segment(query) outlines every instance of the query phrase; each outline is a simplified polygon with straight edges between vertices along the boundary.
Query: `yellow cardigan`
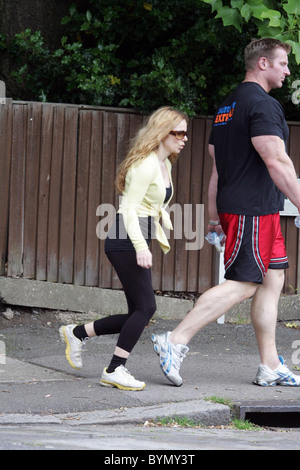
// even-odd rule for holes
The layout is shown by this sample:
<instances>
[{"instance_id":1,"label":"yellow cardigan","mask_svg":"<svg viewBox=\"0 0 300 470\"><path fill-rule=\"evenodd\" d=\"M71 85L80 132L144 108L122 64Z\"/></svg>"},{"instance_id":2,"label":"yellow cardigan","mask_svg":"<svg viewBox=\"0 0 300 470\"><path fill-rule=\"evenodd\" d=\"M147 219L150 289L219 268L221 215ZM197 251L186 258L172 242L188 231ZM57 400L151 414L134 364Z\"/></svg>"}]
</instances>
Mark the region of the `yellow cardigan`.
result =
<instances>
[{"instance_id":1,"label":"yellow cardigan","mask_svg":"<svg viewBox=\"0 0 300 470\"><path fill-rule=\"evenodd\" d=\"M144 238L139 224L138 217L144 217L153 216L155 225L155 236L165 254L170 250L170 246L166 236L159 222L161 216L163 223L167 229L171 230L173 229L169 214L165 209L173 195L173 185L171 177L171 162L167 158L166 163L169 174L172 190L171 198L165 204L166 189L157 154L153 151L141 162L136 163L131 166L126 174L125 183L125 188L122 194L122 199L118 212L123 215L124 223L127 232L132 242L136 252L148 249L148 245Z\"/></svg>"}]
</instances>

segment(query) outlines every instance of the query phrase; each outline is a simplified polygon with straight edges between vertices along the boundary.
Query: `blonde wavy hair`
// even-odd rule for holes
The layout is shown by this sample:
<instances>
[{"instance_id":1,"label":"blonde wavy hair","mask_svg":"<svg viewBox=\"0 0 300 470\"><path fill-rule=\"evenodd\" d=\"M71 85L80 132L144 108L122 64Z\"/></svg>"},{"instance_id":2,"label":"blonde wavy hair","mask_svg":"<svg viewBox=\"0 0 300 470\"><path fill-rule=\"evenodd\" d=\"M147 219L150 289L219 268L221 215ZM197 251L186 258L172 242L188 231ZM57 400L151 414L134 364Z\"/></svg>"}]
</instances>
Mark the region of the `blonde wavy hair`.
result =
<instances>
[{"instance_id":1,"label":"blonde wavy hair","mask_svg":"<svg viewBox=\"0 0 300 470\"><path fill-rule=\"evenodd\" d=\"M143 161L151 152L157 150L160 143L169 133L174 128L184 119L188 123L188 118L186 114L173 108L168 106L164 106L152 113L148 119L146 125L141 128L134 139L130 150L126 157L119 167L117 172L116 183L117 190L121 192L125 189L125 179L128 171L132 164ZM168 159L173 163L177 158L177 154L171 154Z\"/></svg>"}]
</instances>

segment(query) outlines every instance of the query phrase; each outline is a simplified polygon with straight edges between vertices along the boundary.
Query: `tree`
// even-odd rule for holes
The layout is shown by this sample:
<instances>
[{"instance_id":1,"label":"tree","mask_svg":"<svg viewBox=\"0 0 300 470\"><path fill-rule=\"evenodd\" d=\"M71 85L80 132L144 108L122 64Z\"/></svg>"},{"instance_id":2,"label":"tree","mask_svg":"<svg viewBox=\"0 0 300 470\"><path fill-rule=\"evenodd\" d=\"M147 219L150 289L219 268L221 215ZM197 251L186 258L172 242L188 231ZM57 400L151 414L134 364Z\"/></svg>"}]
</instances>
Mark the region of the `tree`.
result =
<instances>
[{"instance_id":1,"label":"tree","mask_svg":"<svg viewBox=\"0 0 300 470\"><path fill-rule=\"evenodd\" d=\"M288 107L288 112L289 118L295 118L299 120L300 88L300 80L298 79L300 59L300 4L299 0L286 0L282 3L275 0L232 0L225 5L222 0L200 0L205 3L210 4L213 12L217 12L215 19L221 18L224 26L229 27L234 26L241 34L245 25L254 24L257 30L257 37L271 37L290 44L292 48L290 62L291 77L287 79L288 85L288 96L284 88L277 93L279 100Z\"/></svg>"},{"instance_id":2,"label":"tree","mask_svg":"<svg viewBox=\"0 0 300 470\"><path fill-rule=\"evenodd\" d=\"M239 47L239 33L233 27L228 32L212 17L209 6L198 0L185 0L183 9L181 0L153 0L147 3L142 0L88 0L83 8L73 5L68 16L61 19L65 29L65 34L61 41L61 47L55 50L46 45L40 32L28 30L16 35L14 41L8 45L12 59L16 65L14 76L20 88L19 99L33 99L47 101L79 103L94 105L133 107L142 112L148 112L163 104L176 106L191 115L213 113L218 103L240 78L243 65ZM237 57L232 66L231 59L232 55Z\"/></svg>"},{"instance_id":3,"label":"tree","mask_svg":"<svg viewBox=\"0 0 300 470\"><path fill-rule=\"evenodd\" d=\"M65 31L59 48L53 50L46 44L40 32L27 30L17 34L12 42L3 45L3 37L0 46L6 48L15 66L14 75L20 93L13 98L105 106L131 107L143 112L148 112L164 104L170 104L190 114L213 114L220 101L240 82L244 75L243 50L247 43L262 30L262 24L266 26L271 18L260 20L255 16L259 4L264 4L262 0L231 0L211 0L185 0L183 5L182 0L113 0L88 0L72 5L68 15L61 19ZM291 102L291 94L296 92L291 88L284 87L278 98L285 106L289 120L295 118L296 105ZM274 0L265 0L269 6ZM219 18L223 19L225 27ZM246 7L249 11L246 16Z\"/></svg>"},{"instance_id":4,"label":"tree","mask_svg":"<svg viewBox=\"0 0 300 470\"><path fill-rule=\"evenodd\" d=\"M246 22L253 21L257 28L257 33L259 37L271 37L282 41L288 43L292 46L292 52L295 58L296 63L300 65L300 4L299 0L286 0L282 3L275 0L230 0L230 6L223 4L222 0L202 0L206 3L210 4L212 8L212 12L217 11L215 18L221 18L223 22L224 26L233 26L240 32L242 32L242 24Z\"/></svg>"}]
</instances>

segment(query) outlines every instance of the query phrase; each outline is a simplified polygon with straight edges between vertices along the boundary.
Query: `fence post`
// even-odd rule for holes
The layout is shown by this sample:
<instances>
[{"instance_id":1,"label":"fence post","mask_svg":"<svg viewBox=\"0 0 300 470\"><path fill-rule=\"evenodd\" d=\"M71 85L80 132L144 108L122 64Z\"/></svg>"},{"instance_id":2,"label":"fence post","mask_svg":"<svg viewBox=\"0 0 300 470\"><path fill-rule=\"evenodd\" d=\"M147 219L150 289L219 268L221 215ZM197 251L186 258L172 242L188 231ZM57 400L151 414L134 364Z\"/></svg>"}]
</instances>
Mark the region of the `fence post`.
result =
<instances>
[{"instance_id":1,"label":"fence post","mask_svg":"<svg viewBox=\"0 0 300 470\"><path fill-rule=\"evenodd\" d=\"M6 88L5 83L4 81L0 81L0 104L5 104L6 96Z\"/></svg>"},{"instance_id":2,"label":"fence post","mask_svg":"<svg viewBox=\"0 0 300 470\"><path fill-rule=\"evenodd\" d=\"M5 104L4 105L12 102L12 99L6 97L6 87L5 82L0 80L0 105L3 104Z\"/></svg>"},{"instance_id":3,"label":"fence post","mask_svg":"<svg viewBox=\"0 0 300 470\"><path fill-rule=\"evenodd\" d=\"M222 252L217 252L217 250L216 249L215 256L215 284L220 284L224 282L225 280L225 276L224 278L225 273L224 262L224 253ZM226 323L225 322L225 314L223 315L217 319L217 323L222 324Z\"/></svg>"}]
</instances>

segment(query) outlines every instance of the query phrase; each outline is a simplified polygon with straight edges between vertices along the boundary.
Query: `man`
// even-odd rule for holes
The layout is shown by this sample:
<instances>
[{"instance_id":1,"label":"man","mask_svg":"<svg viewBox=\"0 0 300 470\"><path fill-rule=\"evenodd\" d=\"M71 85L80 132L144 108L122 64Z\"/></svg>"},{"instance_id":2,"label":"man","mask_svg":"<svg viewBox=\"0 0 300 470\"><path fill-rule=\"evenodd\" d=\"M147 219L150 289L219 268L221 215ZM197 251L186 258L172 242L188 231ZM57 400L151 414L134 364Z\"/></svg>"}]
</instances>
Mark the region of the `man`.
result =
<instances>
[{"instance_id":1,"label":"man","mask_svg":"<svg viewBox=\"0 0 300 470\"><path fill-rule=\"evenodd\" d=\"M277 353L275 337L279 297L284 283L284 270L289 266L281 232L279 211L283 209L284 193L300 211L300 189L293 164L286 152L285 143L288 137L288 128L281 105L267 93L272 89L281 87L285 78L289 75L288 62L289 45L273 39L266 38L252 41L246 48L244 53L246 72L245 79L223 103L214 118L209 147L209 152L213 160L213 167L209 187L209 231L224 232L226 236L224 259L225 265L225 282L210 289L199 298L194 307L173 331L152 336L155 351L160 357L160 365L167 378L176 386L183 384L179 372L182 360L188 351L187 344L198 331L224 314L234 305L252 296L251 317L257 340L261 361L254 383L263 386L279 384L300 387L300 376L295 375L284 365L283 360Z\"/></svg>"}]
</instances>

